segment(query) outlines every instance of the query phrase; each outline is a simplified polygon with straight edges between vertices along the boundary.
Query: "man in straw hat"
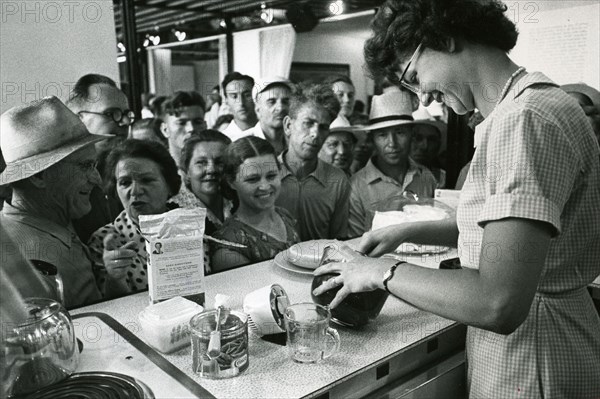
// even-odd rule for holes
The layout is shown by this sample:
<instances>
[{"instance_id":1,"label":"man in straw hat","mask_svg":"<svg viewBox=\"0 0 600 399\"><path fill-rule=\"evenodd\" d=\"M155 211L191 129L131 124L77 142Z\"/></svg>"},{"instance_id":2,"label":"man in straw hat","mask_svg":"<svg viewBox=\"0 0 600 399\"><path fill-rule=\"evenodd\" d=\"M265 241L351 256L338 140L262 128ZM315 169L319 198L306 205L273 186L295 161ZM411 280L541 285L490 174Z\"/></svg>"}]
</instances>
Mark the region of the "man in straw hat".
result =
<instances>
[{"instance_id":1,"label":"man in straw hat","mask_svg":"<svg viewBox=\"0 0 600 399\"><path fill-rule=\"evenodd\" d=\"M350 170L353 160L353 153L354 147L358 141L358 134L365 133L351 126L345 127L330 127L329 134L327 135L319 152L319 159L339 168L346 173L349 178L352 175Z\"/></svg>"},{"instance_id":2,"label":"man in straw hat","mask_svg":"<svg viewBox=\"0 0 600 399\"><path fill-rule=\"evenodd\" d=\"M364 128L368 133L368 139L374 143L375 155L368 161L366 166L355 174L351 179L351 190L349 210L349 237L359 236L370 230L375 210L388 211L393 209L378 209L378 204L394 196L400 196L405 192L409 192L418 196L432 198L437 184L436 179L427 168L414 162L409 156L413 132L414 122L409 102L403 101L400 92L391 91L373 98L369 122Z\"/></svg>"},{"instance_id":3,"label":"man in straw hat","mask_svg":"<svg viewBox=\"0 0 600 399\"><path fill-rule=\"evenodd\" d=\"M90 134L77 116L55 97L48 97L30 104L12 108L0 116L0 145L7 167L0 175L0 184L9 184L13 190L11 204L5 204L0 220L10 241L2 243L3 256L12 257L20 253L28 260L40 260L56 265L64 284L65 307L69 308L93 302L102 299L95 281L87 249L77 236L72 225L72 220L87 214L91 208L89 196L93 188L102 182L95 167L96 152L93 144L106 137ZM22 264L24 270L30 265Z\"/></svg>"}]
</instances>

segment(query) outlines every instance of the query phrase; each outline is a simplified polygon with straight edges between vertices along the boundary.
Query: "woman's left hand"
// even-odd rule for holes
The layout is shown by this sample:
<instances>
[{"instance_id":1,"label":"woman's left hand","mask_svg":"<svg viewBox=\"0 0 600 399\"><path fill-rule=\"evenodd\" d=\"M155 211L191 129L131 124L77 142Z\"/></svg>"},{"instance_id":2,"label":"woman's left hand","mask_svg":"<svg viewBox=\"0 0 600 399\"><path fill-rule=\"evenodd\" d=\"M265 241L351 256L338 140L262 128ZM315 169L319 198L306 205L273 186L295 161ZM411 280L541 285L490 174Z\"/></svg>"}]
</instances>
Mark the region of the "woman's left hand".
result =
<instances>
[{"instance_id":1,"label":"woman's left hand","mask_svg":"<svg viewBox=\"0 0 600 399\"><path fill-rule=\"evenodd\" d=\"M317 296L325 292L338 286L342 285L336 296L329 306L334 309L346 297L350 294L359 292L372 291L379 288L384 288L382 282L384 273L398 261L392 258L382 258L360 257L348 262L334 262L321 266L314 271L315 276L331 273L339 274L339 276L328 280L312 292Z\"/></svg>"}]
</instances>

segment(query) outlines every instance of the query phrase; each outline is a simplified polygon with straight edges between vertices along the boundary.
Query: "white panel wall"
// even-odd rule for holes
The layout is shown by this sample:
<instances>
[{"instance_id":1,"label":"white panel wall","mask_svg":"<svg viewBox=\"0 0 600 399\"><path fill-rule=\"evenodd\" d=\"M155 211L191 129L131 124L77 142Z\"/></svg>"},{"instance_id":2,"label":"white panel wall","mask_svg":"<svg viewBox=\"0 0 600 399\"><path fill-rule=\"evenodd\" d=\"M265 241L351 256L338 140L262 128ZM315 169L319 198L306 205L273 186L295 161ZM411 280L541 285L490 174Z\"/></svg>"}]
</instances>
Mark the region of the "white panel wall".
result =
<instances>
[{"instance_id":1,"label":"white panel wall","mask_svg":"<svg viewBox=\"0 0 600 399\"><path fill-rule=\"evenodd\" d=\"M115 28L112 1L93 1L87 0L56 2L42 0L34 1L20 1L0 0L0 73L1 85L0 113L14 106L22 104L50 95L55 95L64 101L68 96L72 87L79 77L88 73L101 73L119 82Z\"/></svg>"},{"instance_id":2,"label":"white panel wall","mask_svg":"<svg viewBox=\"0 0 600 399\"><path fill-rule=\"evenodd\" d=\"M364 60L363 53L364 42L370 36L369 22L372 17L367 16L326 23L322 22L311 32L299 33L296 38L296 46L292 62L328 63L350 64L351 78L356 88L356 98L361 100L367 105L367 96L373 93L373 81L365 76L363 69Z\"/></svg>"},{"instance_id":3,"label":"white panel wall","mask_svg":"<svg viewBox=\"0 0 600 399\"><path fill-rule=\"evenodd\" d=\"M517 25L520 33L518 43L511 55L514 60L531 71L541 71L559 84L583 82L598 89L600 88L600 4L599 0L585 1L561 1L546 0L533 2L511 1L505 2L509 8L508 15Z\"/></svg>"}]
</instances>

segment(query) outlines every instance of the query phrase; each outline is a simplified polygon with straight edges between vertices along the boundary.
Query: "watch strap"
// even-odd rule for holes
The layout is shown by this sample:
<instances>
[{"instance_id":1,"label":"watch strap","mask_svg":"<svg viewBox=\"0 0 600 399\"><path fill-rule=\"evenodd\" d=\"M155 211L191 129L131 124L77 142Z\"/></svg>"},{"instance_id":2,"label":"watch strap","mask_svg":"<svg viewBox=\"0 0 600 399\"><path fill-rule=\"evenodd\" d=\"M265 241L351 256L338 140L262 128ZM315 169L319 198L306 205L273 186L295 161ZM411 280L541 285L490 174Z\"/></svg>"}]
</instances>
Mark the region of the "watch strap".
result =
<instances>
[{"instance_id":1,"label":"watch strap","mask_svg":"<svg viewBox=\"0 0 600 399\"><path fill-rule=\"evenodd\" d=\"M384 275L383 284L385 288L388 293L392 294L388 287L388 283L394 276L395 271L398 266L402 264L407 263L406 261L399 261L393 265Z\"/></svg>"}]
</instances>

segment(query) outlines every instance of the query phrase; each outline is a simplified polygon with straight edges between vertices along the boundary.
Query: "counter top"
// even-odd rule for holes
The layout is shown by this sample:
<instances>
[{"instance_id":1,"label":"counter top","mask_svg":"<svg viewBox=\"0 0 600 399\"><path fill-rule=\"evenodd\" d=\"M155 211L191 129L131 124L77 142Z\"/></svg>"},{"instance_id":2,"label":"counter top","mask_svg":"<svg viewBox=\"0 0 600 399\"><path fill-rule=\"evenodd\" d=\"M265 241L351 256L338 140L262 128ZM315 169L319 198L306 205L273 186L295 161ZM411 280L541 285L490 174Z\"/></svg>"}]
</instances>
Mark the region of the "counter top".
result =
<instances>
[{"instance_id":1,"label":"counter top","mask_svg":"<svg viewBox=\"0 0 600 399\"><path fill-rule=\"evenodd\" d=\"M162 356L217 398L262 398L269 397L286 398L313 397L328 392L365 373L409 350L425 340L455 329L458 325L452 321L418 310L396 298L389 297L378 318L360 331L332 325L339 330L341 341L340 352L317 364L298 364L290 360L286 347L265 341L253 333L249 334L250 368L235 378L223 380L202 379L191 371L191 350L189 346L177 352ZM311 301L310 290L312 276L282 269L271 260L208 276L205 281L207 307L213 307L214 297L218 293L230 296L232 309L241 310L244 296L251 291L275 283L281 285L287 292L292 303ZM137 315L150 303L146 292L70 311L73 315L85 312L102 312L111 316L144 341ZM406 256L404 260L427 267L437 268L440 261L449 258L456 257L456 248L441 254L424 256ZM360 389L346 392L347 396L361 396ZM460 341L461 334L450 339Z\"/></svg>"}]
</instances>

